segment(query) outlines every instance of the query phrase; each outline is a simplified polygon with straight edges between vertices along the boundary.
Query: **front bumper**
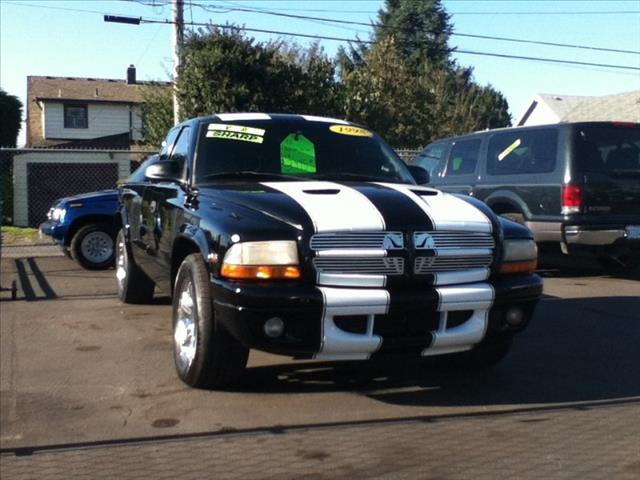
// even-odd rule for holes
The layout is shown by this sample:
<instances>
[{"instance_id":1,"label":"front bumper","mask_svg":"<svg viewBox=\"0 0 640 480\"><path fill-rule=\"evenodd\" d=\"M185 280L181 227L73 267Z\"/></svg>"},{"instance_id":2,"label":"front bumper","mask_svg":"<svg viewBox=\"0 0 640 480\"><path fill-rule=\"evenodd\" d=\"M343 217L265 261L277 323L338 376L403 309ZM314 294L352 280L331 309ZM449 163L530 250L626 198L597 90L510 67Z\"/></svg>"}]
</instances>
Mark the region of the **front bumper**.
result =
<instances>
[{"instance_id":1,"label":"front bumper","mask_svg":"<svg viewBox=\"0 0 640 480\"><path fill-rule=\"evenodd\" d=\"M314 358L330 360L364 360L381 353L414 353L425 356L438 355L469 350L485 338L513 334L525 328L542 293L542 280L536 275L497 277L486 282L462 285L395 290L304 286L292 284L272 285L243 284L219 279L212 279L215 318L233 335L247 347L299 358ZM285 324L284 332L276 338L269 338L263 331L264 322L273 317L280 317ZM517 308L521 315L521 322L506 322L507 311Z\"/></svg>"},{"instance_id":2,"label":"front bumper","mask_svg":"<svg viewBox=\"0 0 640 480\"><path fill-rule=\"evenodd\" d=\"M47 236L51 237L54 241L62 246L68 246L65 244L65 240L68 229L67 225L61 224L52 220L48 220L39 225L39 232L41 236Z\"/></svg>"}]
</instances>

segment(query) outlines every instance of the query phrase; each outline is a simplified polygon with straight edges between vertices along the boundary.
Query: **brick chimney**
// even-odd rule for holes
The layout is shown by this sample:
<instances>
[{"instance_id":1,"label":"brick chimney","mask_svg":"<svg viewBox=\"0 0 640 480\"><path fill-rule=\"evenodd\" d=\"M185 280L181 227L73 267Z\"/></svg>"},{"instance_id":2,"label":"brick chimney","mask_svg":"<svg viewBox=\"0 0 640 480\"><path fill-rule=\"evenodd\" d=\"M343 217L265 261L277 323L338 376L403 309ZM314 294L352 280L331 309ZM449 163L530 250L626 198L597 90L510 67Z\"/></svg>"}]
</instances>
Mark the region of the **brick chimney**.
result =
<instances>
[{"instance_id":1,"label":"brick chimney","mask_svg":"<svg viewBox=\"0 0 640 480\"><path fill-rule=\"evenodd\" d=\"M127 84L136 84L136 69L134 65L130 64L127 70Z\"/></svg>"}]
</instances>

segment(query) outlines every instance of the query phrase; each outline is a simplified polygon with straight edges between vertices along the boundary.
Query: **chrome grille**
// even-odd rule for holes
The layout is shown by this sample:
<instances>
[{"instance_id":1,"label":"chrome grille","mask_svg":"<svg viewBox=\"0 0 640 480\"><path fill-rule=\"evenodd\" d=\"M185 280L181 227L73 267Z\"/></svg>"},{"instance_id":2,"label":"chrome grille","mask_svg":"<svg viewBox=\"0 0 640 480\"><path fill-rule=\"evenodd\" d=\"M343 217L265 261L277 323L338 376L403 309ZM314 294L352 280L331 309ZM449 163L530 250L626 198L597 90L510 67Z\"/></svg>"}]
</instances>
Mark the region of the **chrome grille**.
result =
<instances>
[{"instance_id":1,"label":"chrome grille","mask_svg":"<svg viewBox=\"0 0 640 480\"><path fill-rule=\"evenodd\" d=\"M482 255L478 256L456 256L434 257L416 257L414 264L414 274L425 274L452 271L457 271L482 268L488 268L492 261L492 255Z\"/></svg>"},{"instance_id":2,"label":"chrome grille","mask_svg":"<svg viewBox=\"0 0 640 480\"><path fill-rule=\"evenodd\" d=\"M360 258L356 257L338 258L326 258L318 257L313 259L314 266L319 273L352 274L372 274L401 275L404 270L404 259L397 257L382 257Z\"/></svg>"},{"instance_id":3,"label":"chrome grille","mask_svg":"<svg viewBox=\"0 0 640 480\"><path fill-rule=\"evenodd\" d=\"M414 232L414 243L416 250L427 249L444 249L453 248L457 249L466 248L487 248L492 249L496 246L492 235L488 233L468 232L438 231Z\"/></svg>"},{"instance_id":4,"label":"chrome grille","mask_svg":"<svg viewBox=\"0 0 640 480\"><path fill-rule=\"evenodd\" d=\"M402 249L404 246L403 236L402 232L348 232L344 233L324 233L313 235L310 242L311 250L348 249L383 249L387 250ZM353 253L357 256L357 251Z\"/></svg>"},{"instance_id":5,"label":"chrome grille","mask_svg":"<svg viewBox=\"0 0 640 480\"><path fill-rule=\"evenodd\" d=\"M405 274L405 257L395 257L393 253L405 248L403 232L336 232L315 234L310 241L310 247L316 253L312 261L320 283L327 285L344 285L353 286L357 279L357 286L380 286L380 277L398 276ZM450 231L422 231L413 233L413 241L416 256L412 265L407 265L408 272L419 275L452 272L457 272L455 278L437 277L440 282L457 282L477 281L479 271L489 268L492 262L495 245L494 237L489 233ZM434 253L429 256L425 255L425 249ZM468 281L464 271L469 271Z\"/></svg>"}]
</instances>

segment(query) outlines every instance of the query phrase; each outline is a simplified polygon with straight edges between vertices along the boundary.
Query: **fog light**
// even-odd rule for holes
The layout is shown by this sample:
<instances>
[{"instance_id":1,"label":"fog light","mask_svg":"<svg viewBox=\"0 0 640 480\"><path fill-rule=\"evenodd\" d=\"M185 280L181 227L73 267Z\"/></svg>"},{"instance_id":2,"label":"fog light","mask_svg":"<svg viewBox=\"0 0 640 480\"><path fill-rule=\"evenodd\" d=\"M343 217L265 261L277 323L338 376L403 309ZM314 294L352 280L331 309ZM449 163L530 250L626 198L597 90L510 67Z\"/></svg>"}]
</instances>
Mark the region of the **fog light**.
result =
<instances>
[{"instance_id":1,"label":"fog light","mask_svg":"<svg viewBox=\"0 0 640 480\"><path fill-rule=\"evenodd\" d=\"M510 307L505 314L505 321L509 326L514 327L520 326L524 320L524 310L520 307Z\"/></svg>"},{"instance_id":2,"label":"fog light","mask_svg":"<svg viewBox=\"0 0 640 480\"><path fill-rule=\"evenodd\" d=\"M263 328L265 335L271 338L275 338L279 337L283 334L284 330L284 321L278 317L274 317L269 319L264 323Z\"/></svg>"}]
</instances>

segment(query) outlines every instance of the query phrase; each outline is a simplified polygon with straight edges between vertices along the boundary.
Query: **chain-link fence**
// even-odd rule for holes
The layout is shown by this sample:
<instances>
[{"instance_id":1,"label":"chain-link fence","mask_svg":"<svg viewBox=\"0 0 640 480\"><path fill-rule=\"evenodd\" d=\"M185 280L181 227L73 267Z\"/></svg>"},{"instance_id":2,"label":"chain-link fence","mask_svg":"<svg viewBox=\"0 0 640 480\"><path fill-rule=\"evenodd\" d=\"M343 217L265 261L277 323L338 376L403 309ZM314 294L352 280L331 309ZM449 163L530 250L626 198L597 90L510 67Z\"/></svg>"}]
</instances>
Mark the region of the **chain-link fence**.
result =
<instances>
[{"instance_id":1,"label":"chain-link fence","mask_svg":"<svg viewBox=\"0 0 640 480\"><path fill-rule=\"evenodd\" d=\"M406 164L410 165L414 163L415 159L421 152L423 148L396 148L395 150L396 152Z\"/></svg>"},{"instance_id":2,"label":"chain-link fence","mask_svg":"<svg viewBox=\"0 0 640 480\"><path fill-rule=\"evenodd\" d=\"M62 149L24 149L0 148L0 183L2 190L0 213L3 224L12 224L18 226L38 226L46 217L46 213L56 199L77 194L106 189L114 188L119 180L126 178L144 158L155 152L140 150L96 150Z\"/></svg>"},{"instance_id":3,"label":"chain-link fence","mask_svg":"<svg viewBox=\"0 0 640 480\"><path fill-rule=\"evenodd\" d=\"M36 226L44 220L48 210L56 199L82 193L113 188L119 180L126 178L142 159L156 152L141 150L53 149L0 148L0 184L2 191L0 202L0 216L3 224L10 224L18 226ZM422 149L399 148L395 150L407 164L411 164Z\"/></svg>"}]
</instances>

